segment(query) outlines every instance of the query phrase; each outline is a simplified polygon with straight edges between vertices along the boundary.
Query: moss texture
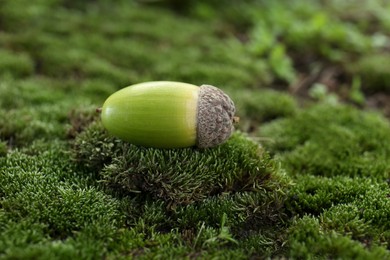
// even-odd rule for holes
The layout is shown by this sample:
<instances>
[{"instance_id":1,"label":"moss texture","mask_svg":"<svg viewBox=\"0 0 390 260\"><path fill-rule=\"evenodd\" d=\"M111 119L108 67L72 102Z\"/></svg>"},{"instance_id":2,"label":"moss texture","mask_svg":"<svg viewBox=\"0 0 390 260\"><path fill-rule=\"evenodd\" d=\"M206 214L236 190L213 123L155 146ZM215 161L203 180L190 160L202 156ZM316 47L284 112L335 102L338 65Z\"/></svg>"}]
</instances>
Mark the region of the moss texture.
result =
<instances>
[{"instance_id":1,"label":"moss texture","mask_svg":"<svg viewBox=\"0 0 390 260\"><path fill-rule=\"evenodd\" d=\"M271 1L253 0L239 1L221 0L181 1L171 0L149 1L113 1L0 0L0 259L255 259L278 258L311 259L390 259L390 126L386 104L389 99L389 19L390 5L384 1L368 0L355 4L351 1ZM171 80L218 86L231 96L237 106L240 123L229 141L213 149L158 149L138 147L108 135L95 111L111 93L126 86L148 80Z\"/></svg>"}]
</instances>

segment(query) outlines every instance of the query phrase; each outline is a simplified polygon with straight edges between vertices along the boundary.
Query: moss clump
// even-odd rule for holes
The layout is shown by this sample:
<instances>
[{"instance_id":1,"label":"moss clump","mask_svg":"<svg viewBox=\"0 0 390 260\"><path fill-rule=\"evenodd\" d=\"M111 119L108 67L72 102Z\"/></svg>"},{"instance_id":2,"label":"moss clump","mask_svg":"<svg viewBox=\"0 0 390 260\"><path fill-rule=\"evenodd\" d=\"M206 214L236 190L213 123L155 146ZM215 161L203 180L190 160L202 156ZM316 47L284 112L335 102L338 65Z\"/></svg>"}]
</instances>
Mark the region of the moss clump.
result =
<instances>
[{"instance_id":1,"label":"moss clump","mask_svg":"<svg viewBox=\"0 0 390 260\"><path fill-rule=\"evenodd\" d=\"M348 106L339 105L319 104L299 113L289 118L278 120L267 125L262 128L260 134L273 140L264 143L274 154L278 155L292 174L309 174L323 176L335 176L339 175L350 176L365 176L380 179L388 179L390 146L390 130L389 123L378 114L360 111Z\"/></svg>"},{"instance_id":2,"label":"moss clump","mask_svg":"<svg viewBox=\"0 0 390 260\"><path fill-rule=\"evenodd\" d=\"M288 246L289 250L288 254L294 258L321 258L328 259L337 258L354 259L358 258L367 259L386 259L389 257L389 253L384 247L372 246L368 248L364 245L354 240L347 236L344 236L336 232L324 230L318 220L310 216L306 216L301 219L294 221L293 225L289 228Z\"/></svg>"},{"instance_id":3,"label":"moss clump","mask_svg":"<svg viewBox=\"0 0 390 260\"><path fill-rule=\"evenodd\" d=\"M158 149L138 147L109 136L103 128L100 121L92 124L77 136L73 146L77 167L96 179L102 184L105 191L119 198L124 198L124 209L128 223L132 225L144 225L146 234L157 231L162 232L176 229L186 247L198 250L202 248L207 250L207 254L214 254L212 248L228 245L239 255L243 253L242 249L246 248L251 254L273 254L282 246L277 241L271 245L265 242L257 245L256 249L248 247L245 241L251 241L260 236L266 241L275 240L280 236L279 232L287 220L284 205L286 197L285 191L289 186L289 180L276 162L272 160L264 150L242 134L236 133L224 144L213 149L198 149L194 148L162 150ZM224 250L223 255L233 253Z\"/></svg>"},{"instance_id":4,"label":"moss clump","mask_svg":"<svg viewBox=\"0 0 390 260\"><path fill-rule=\"evenodd\" d=\"M137 192L145 192L153 196L175 204L186 204L202 200L211 195L219 194L223 192L237 192L258 190L268 183L277 169L273 161L269 159L267 153L256 144L239 134L235 134L228 142L214 149L199 150L194 148L171 150L161 150L134 146L110 137L106 134L101 124L95 124L78 136L75 143L76 157L80 162L94 172L98 172L106 184L126 193Z\"/></svg>"},{"instance_id":5,"label":"moss clump","mask_svg":"<svg viewBox=\"0 0 390 260\"><path fill-rule=\"evenodd\" d=\"M61 257L72 257L79 255L98 257L124 255L147 258L159 255L170 257L186 257L194 255L205 257L234 257L242 260L248 255L273 255L281 246L280 242L268 243L278 239L280 231L286 220L283 207L286 196L284 191L288 186L288 180L275 162L271 160L264 150L241 134L235 134L229 142L216 149L197 150L192 148L179 150L161 150L136 147L108 136L99 123L93 123L76 134L73 148L76 155L76 165L72 163L64 143L55 141L49 148L43 139L34 141L31 145L10 152L1 161L0 171L4 177L0 182L2 201L0 216L2 232L1 241L5 242L6 247L0 247L0 253L10 257L32 257L36 256ZM258 238L263 238L264 243L253 243ZM76 114L86 114L80 110L72 115L77 118Z\"/></svg>"},{"instance_id":6,"label":"moss clump","mask_svg":"<svg viewBox=\"0 0 390 260\"><path fill-rule=\"evenodd\" d=\"M82 107L75 109L71 110L68 115L69 127L67 132L67 136L70 138L75 138L79 133L83 131L93 122L101 115L95 110L98 108L90 106L84 106L86 107Z\"/></svg>"},{"instance_id":7,"label":"moss clump","mask_svg":"<svg viewBox=\"0 0 390 260\"><path fill-rule=\"evenodd\" d=\"M363 56L361 59L348 65L349 70L353 73L362 77L364 83L362 87L366 91L370 93L381 91L390 91L390 55L381 53L379 54L375 54Z\"/></svg>"},{"instance_id":8,"label":"moss clump","mask_svg":"<svg viewBox=\"0 0 390 260\"><path fill-rule=\"evenodd\" d=\"M322 178L311 176L301 176L296 179L296 184L291 190L287 203L287 207L292 214L297 217L303 217L308 214L319 219L322 230L331 231L368 245L386 246L390 238L390 233L386 231L390 228L390 202L387 198L390 191L390 188L387 183L383 181L379 182L364 178L353 178L339 176L332 178Z\"/></svg>"},{"instance_id":9,"label":"moss clump","mask_svg":"<svg viewBox=\"0 0 390 260\"><path fill-rule=\"evenodd\" d=\"M66 89L57 82L44 77L31 77L24 79L16 79L8 76L1 78L0 89L0 93L6 93L6 95L0 95L0 107L5 110L22 109L26 107L37 107L43 104L48 105L55 105L61 102L64 98Z\"/></svg>"},{"instance_id":10,"label":"moss clump","mask_svg":"<svg viewBox=\"0 0 390 260\"><path fill-rule=\"evenodd\" d=\"M0 157L5 156L7 153L8 147L7 149L7 144L4 142L0 140Z\"/></svg>"},{"instance_id":11,"label":"moss clump","mask_svg":"<svg viewBox=\"0 0 390 260\"><path fill-rule=\"evenodd\" d=\"M0 111L0 138L8 142L9 146L14 147L14 146L19 147L27 145L38 139L45 139L47 140L55 138L65 138L65 132L66 110L64 110L65 104L62 106L58 104L56 105L48 105L32 109L28 108L13 110Z\"/></svg>"},{"instance_id":12,"label":"moss clump","mask_svg":"<svg viewBox=\"0 0 390 260\"><path fill-rule=\"evenodd\" d=\"M298 105L295 99L291 96L285 93L267 89L259 89L257 90L249 90L233 91L230 93L232 98L235 102L240 120L239 127L243 130L251 132L255 132L261 123L273 120L277 118L290 116L296 113L298 108Z\"/></svg>"},{"instance_id":13,"label":"moss clump","mask_svg":"<svg viewBox=\"0 0 390 260\"><path fill-rule=\"evenodd\" d=\"M9 152L5 158L0 158L0 173L2 177L0 183L1 208L0 213L0 256L15 257L20 257L24 258L32 256L51 255L63 256L77 251L81 254L98 257L102 255L102 248L110 247L111 239L116 235L123 224L118 201L101 191L88 185L87 179L80 176L77 179L68 154L64 149L64 144L60 142L54 142L49 145L44 142L33 144L29 149ZM100 245L101 249L93 249L92 245L87 246L87 242L82 243L80 239L86 239L86 235L96 243ZM83 244L86 248L79 248Z\"/></svg>"},{"instance_id":14,"label":"moss clump","mask_svg":"<svg viewBox=\"0 0 390 260\"><path fill-rule=\"evenodd\" d=\"M18 77L24 77L28 76L32 74L34 70L34 66L33 62L31 58L28 54L24 53L13 53L7 50L1 49L0 50L0 54L1 58L0 63L0 74L6 74L11 75L17 78Z\"/></svg>"}]
</instances>

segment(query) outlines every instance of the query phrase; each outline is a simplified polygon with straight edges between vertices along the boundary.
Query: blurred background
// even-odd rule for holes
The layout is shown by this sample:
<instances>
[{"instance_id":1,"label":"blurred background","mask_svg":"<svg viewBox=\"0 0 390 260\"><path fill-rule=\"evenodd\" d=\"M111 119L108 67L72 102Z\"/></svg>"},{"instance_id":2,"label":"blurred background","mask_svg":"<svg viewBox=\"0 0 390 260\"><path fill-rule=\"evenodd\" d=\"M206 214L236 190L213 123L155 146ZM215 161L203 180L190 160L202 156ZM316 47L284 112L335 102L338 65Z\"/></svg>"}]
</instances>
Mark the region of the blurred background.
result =
<instances>
[{"instance_id":1,"label":"blurred background","mask_svg":"<svg viewBox=\"0 0 390 260\"><path fill-rule=\"evenodd\" d=\"M297 102L301 105L320 100L348 102L360 108L375 108L390 117L390 1L381 0L345 1L327 0L301 0L283 1L249 0L238 1L228 0L129 0L125 1L91 0L78 1L74 0L0 0L0 108L12 110L28 106L52 105L68 112L73 108L88 105L98 106L112 93L121 88L139 82L157 80L170 80L187 82L199 85L206 83L220 87L231 95L237 104L242 121L239 128L248 132L255 132L259 123L293 113Z\"/></svg>"}]
</instances>

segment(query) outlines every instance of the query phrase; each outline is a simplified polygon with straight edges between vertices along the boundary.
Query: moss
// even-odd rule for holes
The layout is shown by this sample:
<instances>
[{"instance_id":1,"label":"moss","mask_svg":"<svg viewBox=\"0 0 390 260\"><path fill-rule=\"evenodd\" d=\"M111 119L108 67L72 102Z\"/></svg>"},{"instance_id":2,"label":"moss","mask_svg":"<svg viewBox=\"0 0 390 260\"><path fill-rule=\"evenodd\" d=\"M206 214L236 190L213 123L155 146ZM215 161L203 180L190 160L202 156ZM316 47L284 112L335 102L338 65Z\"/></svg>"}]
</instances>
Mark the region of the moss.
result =
<instances>
[{"instance_id":1,"label":"moss","mask_svg":"<svg viewBox=\"0 0 390 260\"><path fill-rule=\"evenodd\" d=\"M390 55L382 53L364 56L357 61L347 65L351 72L361 76L363 81L363 85L362 86L364 90L370 93L381 91L390 91L390 61Z\"/></svg>"},{"instance_id":2,"label":"moss","mask_svg":"<svg viewBox=\"0 0 390 260\"><path fill-rule=\"evenodd\" d=\"M0 142L0 157L5 156L7 153L8 147L7 149L7 144L5 142L1 141Z\"/></svg>"},{"instance_id":3,"label":"moss","mask_svg":"<svg viewBox=\"0 0 390 260\"><path fill-rule=\"evenodd\" d=\"M9 77L5 77L1 79L0 91L7 94L0 97L0 107L7 110L18 109L23 109L23 107L32 106L38 106L42 104L53 104L53 105L57 104L60 100L64 98L65 93L65 89L61 89L57 82L51 80L47 78L41 77L30 77L27 79L16 79Z\"/></svg>"},{"instance_id":4,"label":"moss","mask_svg":"<svg viewBox=\"0 0 390 260\"><path fill-rule=\"evenodd\" d=\"M286 254L294 258L389 258L386 248L389 240L388 225L390 215L388 195L390 191L387 181L389 169L387 159L389 152L386 144L389 140L389 126L387 121L381 116L375 113L360 111L353 107L332 103L320 103L299 112L292 116L269 123L261 129L261 134L270 138L263 142L281 161L293 178L295 183L289 191L286 203L286 214L292 216L294 220L289 227L285 239L287 243Z\"/></svg>"},{"instance_id":5,"label":"moss","mask_svg":"<svg viewBox=\"0 0 390 260\"><path fill-rule=\"evenodd\" d=\"M20 147L29 144L38 139L44 139L49 140L55 137L64 139L66 130L65 131L66 111L66 104L61 105L57 104L55 105L47 105L36 108L35 109L25 108L15 110L3 111L5 110L0 111L0 138L8 142L9 146L14 147L12 146Z\"/></svg>"},{"instance_id":6,"label":"moss","mask_svg":"<svg viewBox=\"0 0 390 260\"><path fill-rule=\"evenodd\" d=\"M116 1L115 5L108 1L0 0L0 180L0 259L81 259L161 258L165 259L332 258L389 259L390 231L389 222L389 126L384 117L335 102L338 93L363 106L362 91L386 91L386 69L377 66L385 56L389 24L386 11L390 5L363 1L358 5L336 1L290 1L286 3L259 1L191 1L184 4L176 1ZM127 85L148 80L179 80L199 85L206 83L221 87L234 98L241 118L240 130L258 134L257 143L238 131L226 144L214 149L157 150L133 146L107 135L98 121L95 111L111 93ZM300 108L291 94L306 98L311 95L322 104ZM290 92L275 92L271 88Z\"/></svg>"},{"instance_id":7,"label":"moss","mask_svg":"<svg viewBox=\"0 0 390 260\"><path fill-rule=\"evenodd\" d=\"M24 27L25 31L9 36L4 40L8 44L31 55L37 71L41 74L57 78L70 78L81 79L96 78L115 83L119 88L132 83L149 80L164 79L191 82L199 85L205 83L230 87L251 85L260 80L266 82L268 77L263 60L253 59L242 44L232 38L226 41L217 41L214 30L205 30L203 24L182 17L178 17L167 11L143 8L121 8L122 4L118 4L108 12L95 8L84 14L62 9L52 13L46 13L49 19L42 20L33 27ZM128 26L121 21L130 20L138 26ZM181 31L173 37L166 31ZM35 37L36 30L40 31L40 38ZM160 23L154 24L157 15ZM56 23L56 29L51 25ZM189 44L193 48L186 48ZM183 22L186 26L182 27Z\"/></svg>"},{"instance_id":8,"label":"moss","mask_svg":"<svg viewBox=\"0 0 390 260\"><path fill-rule=\"evenodd\" d=\"M94 237L94 241L102 246L108 247L110 240L106 238L114 236L123 224L118 201L96 189L80 178L76 178L72 166L69 162L69 157L63 150L63 143L57 143L50 146L41 144L34 145L35 148L28 150L31 155L21 151L13 151L7 154L7 160L0 167L2 178L0 182L1 198L1 218L3 231L0 240L0 255L6 254L10 257L14 256L51 255L72 253L84 251L77 247L81 242L78 237L85 237L88 233L90 238ZM101 249L83 252L92 255L98 251L98 255L102 254ZM74 239L79 242L72 245L65 245ZM88 250L93 249L90 244Z\"/></svg>"},{"instance_id":9,"label":"moss","mask_svg":"<svg viewBox=\"0 0 390 260\"><path fill-rule=\"evenodd\" d=\"M134 202L127 205L125 213L130 225L139 225L142 220L143 234L151 234L156 231L177 230L188 248L207 249L206 255L211 254L210 248L223 246L227 244L238 246L236 239L246 239L259 230L268 230L268 239L276 237L275 230L287 220L283 207L286 196L284 191L289 185L289 180L275 162L271 160L265 151L242 134L237 133L226 143L214 149L200 150L193 148L170 150L137 147L108 136L99 122L92 124L76 137L74 145L76 162L89 174L93 174L105 187L108 192ZM271 254L272 250L266 251L259 245L259 252Z\"/></svg>"},{"instance_id":10,"label":"moss","mask_svg":"<svg viewBox=\"0 0 390 260\"><path fill-rule=\"evenodd\" d=\"M83 107L71 110L68 115L69 127L67 133L68 137L71 138L75 138L78 134L86 129L90 124L98 119L100 114L97 111L98 107L86 106L87 107Z\"/></svg>"},{"instance_id":11,"label":"moss","mask_svg":"<svg viewBox=\"0 0 390 260\"><path fill-rule=\"evenodd\" d=\"M324 231L321 227L319 222L314 218L307 216L294 222L290 228L288 241L290 250L289 255L294 258L319 258L323 259L340 257L341 258L374 258L385 259L389 257L389 253L382 247L373 246L370 248L366 249L364 245L347 237L341 235L333 231Z\"/></svg>"},{"instance_id":12,"label":"moss","mask_svg":"<svg viewBox=\"0 0 390 260\"><path fill-rule=\"evenodd\" d=\"M259 218L258 223L262 223L267 214L277 214L270 203L274 200L267 201L268 192L263 193L264 198L255 192L233 195L235 210L224 214L225 209L216 209L218 225L212 219L206 220L210 213L205 211L205 215L198 217L199 228L193 231L200 234L183 245L184 231L195 226L189 219L190 211L186 215L177 213L186 211L188 206L178 206L173 212L164 201L146 200L138 195L135 201L127 196L114 198L95 188L80 180L89 176L76 176L68 154L61 152L64 144L60 143L47 147L43 141L21 151L14 151L7 156L7 160L0 169L3 177L0 183L3 198L0 218L2 231L1 240L8 242L0 250L2 254L6 253L7 257L73 257L82 255L86 257L118 256L123 255L148 258L158 255L169 257L184 257L192 255L201 255L207 258L229 256L244 258L248 252L238 248L235 239L241 235L231 228L234 222L229 221L239 212L248 219L253 219L254 214ZM244 206L252 203L259 211ZM199 202L200 207L206 209L210 207ZM226 196L221 196L218 203L222 203ZM282 184L275 180L274 185L278 186ZM187 225L179 224L182 220L186 221ZM276 224L279 220L274 219L271 223ZM225 248L226 245L233 245L233 248ZM129 228L122 228L126 222ZM277 195L283 197L283 192ZM255 228L261 228L261 224Z\"/></svg>"},{"instance_id":13,"label":"moss","mask_svg":"<svg viewBox=\"0 0 390 260\"><path fill-rule=\"evenodd\" d=\"M132 192L145 192L153 196L175 204L188 203L205 199L207 196L224 192L237 192L249 190L257 190L267 183L277 169L274 163L269 158L265 151L242 135L236 134L226 143L216 149L208 149L200 150L192 148L171 150L148 149L127 144L107 135L100 123L92 126L83 133L76 139L75 146L76 158L91 170L99 173L106 184L127 193Z\"/></svg>"},{"instance_id":14,"label":"moss","mask_svg":"<svg viewBox=\"0 0 390 260\"><path fill-rule=\"evenodd\" d=\"M388 227L388 220L390 216L389 207L389 200L385 199L390 192L388 184L384 182L378 182L363 178L336 177L332 178L320 178L312 176L302 176L296 179L297 184L291 189L289 198L287 202L287 207L292 214L302 216L306 214L319 217L323 223L323 226L330 230L336 230L345 235L351 235L354 239L361 240L366 239L384 242L388 236L384 234Z\"/></svg>"},{"instance_id":15,"label":"moss","mask_svg":"<svg viewBox=\"0 0 390 260\"><path fill-rule=\"evenodd\" d=\"M385 183L379 184L370 179L360 178L356 178L352 179L348 177L340 176L329 178L325 177L305 176L296 177L296 184L291 190L289 203L290 210L293 211L294 215L298 215L311 214L317 216L325 210L329 209L335 205L350 203L367 196L367 193L371 190L386 191L386 187Z\"/></svg>"},{"instance_id":16,"label":"moss","mask_svg":"<svg viewBox=\"0 0 390 260\"><path fill-rule=\"evenodd\" d=\"M256 132L261 124L278 118L291 116L297 112L298 108L297 101L291 96L283 92L267 89L260 89L258 90L252 90L230 91L229 93L234 101L237 109L237 114L240 118L240 122L237 126L245 132Z\"/></svg>"},{"instance_id":17,"label":"moss","mask_svg":"<svg viewBox=\"0 0 390 260\"><path fill-rule=\"evenodd\" d=\"M310 174L322 176L335 176L339 175L360 176L369 176L373 178L384 179L388 177L389 163L388 159L390 143L389 123L378 114L359 111L349 106L325 104L320 104L301 112L290 118L282 119L264 126L260 131L260 135L272 140L264 143L273 153L278 155L292 174Z\"/></svg>"},{"instance_id":18,"label":"moss","mask_svg":"<svg viewBox=\"0 0 390 260\"><path fill-rule=\"evenodd\" d=\"M2 49L0 49L0 56L2 57L0 61L0 70L1 74L9 74L15 77L23 77L28 76L32 74L34 70L34 66L33 62L31 58L28 54L24 53L15 53Z\"/></svg>"}]
</instances>

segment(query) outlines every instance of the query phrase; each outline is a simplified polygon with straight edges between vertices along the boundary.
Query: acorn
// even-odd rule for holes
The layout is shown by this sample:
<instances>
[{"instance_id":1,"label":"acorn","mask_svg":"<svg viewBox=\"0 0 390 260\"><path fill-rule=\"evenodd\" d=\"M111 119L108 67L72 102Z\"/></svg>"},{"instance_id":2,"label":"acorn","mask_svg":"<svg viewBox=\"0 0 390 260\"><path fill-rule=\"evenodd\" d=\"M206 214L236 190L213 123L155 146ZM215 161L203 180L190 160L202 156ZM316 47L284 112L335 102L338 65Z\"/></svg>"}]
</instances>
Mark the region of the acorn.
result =
<instances>
[{"instance_id":1,"label":"acorn","mask_svg":"<svg viewBox=\"0 0 390 260\"><path fill-rule=\"evenodd\" d=\"M238 120L234 117L235 111L234 103L222 90L210 85L198 86L186 83L166 81L138 83L122 89L108 97L100 111L103 125L110 134L130 143L141 146L159 148L181 148L195 146L202 148L213 147L223 143L229 138L234 130L233 124Z\"/></svg>"}]
</instances>

